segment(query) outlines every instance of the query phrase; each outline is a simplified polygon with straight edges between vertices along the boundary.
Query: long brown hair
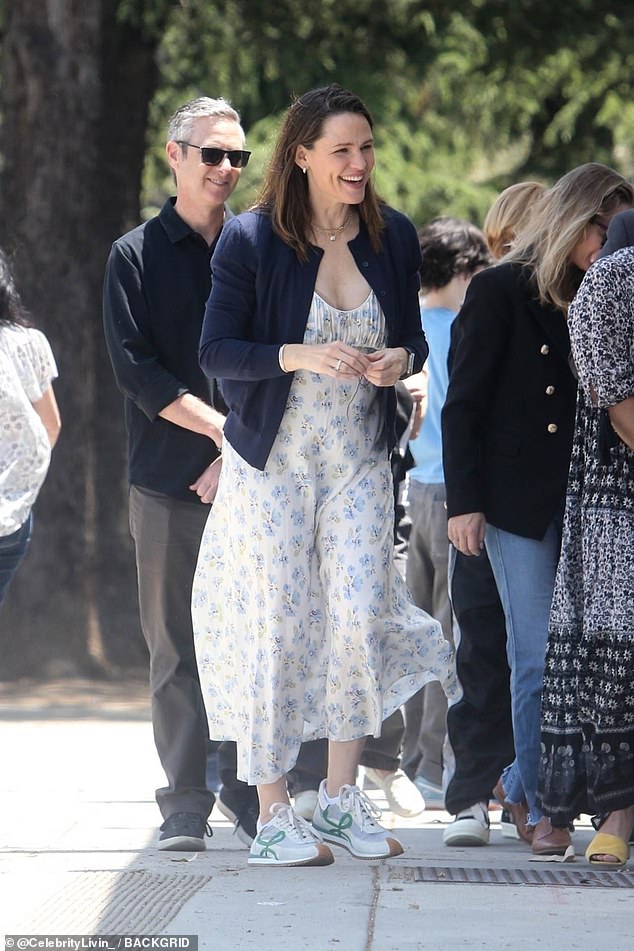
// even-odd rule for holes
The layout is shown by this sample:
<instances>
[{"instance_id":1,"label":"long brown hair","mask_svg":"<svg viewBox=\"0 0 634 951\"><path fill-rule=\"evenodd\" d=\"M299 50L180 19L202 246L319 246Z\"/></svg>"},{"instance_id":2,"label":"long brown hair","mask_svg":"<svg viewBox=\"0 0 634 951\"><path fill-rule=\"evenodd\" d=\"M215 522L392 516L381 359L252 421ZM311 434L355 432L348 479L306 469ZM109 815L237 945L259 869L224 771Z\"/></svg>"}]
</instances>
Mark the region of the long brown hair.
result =
<instances>
[{"instance_id":1,"label":"long brown hair","mask_svg":"<svg viewBox=\"0 0 634 951\"><path fill-rule=\"evenodd\" d=\"M631 207L634 203L634 188L626 179L614 170L600 163L587 163L575 168L563 176L539 198L528 220L517 234L511 250L504 260L519 263L531 269L540 301L566 311L583 278L584 272L571 262L571 255L595 216L604 213L611 213L620 206Z\"/></svg>"},{"instance_id":2,"label":"long brown hair","mask_svg":"<svg viewBox=\"0 0 634 951\"><path fill-rule=\"evenodd\" d=\"M301 145L310 150L322 135L324 123L330 116L351 113L363 115L372 130L374 124L370 113L360 98L336 83L309 91L295 100L288 109L266 173L261 193L255 208L267 211L271 216L273 228L280 238L294 249L301 260L306 261L309 256L310 244L306 237L310 226L310 210L306 177L296 163L296 149ZM363 201L357 206L359 214L367 227L372 244L376 251L380 250L384 222L380 207L381 202L374 189L372 182L368 180Z\"/></svg>"}]
</instances>

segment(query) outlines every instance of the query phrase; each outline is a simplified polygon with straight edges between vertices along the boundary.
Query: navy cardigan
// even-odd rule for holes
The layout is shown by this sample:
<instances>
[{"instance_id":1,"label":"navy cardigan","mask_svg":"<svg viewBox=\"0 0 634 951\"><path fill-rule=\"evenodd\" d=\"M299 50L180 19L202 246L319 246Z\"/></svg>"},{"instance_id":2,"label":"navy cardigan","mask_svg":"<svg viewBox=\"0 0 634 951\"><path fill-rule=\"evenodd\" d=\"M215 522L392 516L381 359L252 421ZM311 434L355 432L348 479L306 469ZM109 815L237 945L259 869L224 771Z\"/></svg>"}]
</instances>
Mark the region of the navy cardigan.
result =
<instances>
[{"instance_id":1,"label":"navy cardigan","mask_svg":"<svg viewBox=\"0 0 634 951\"><path fill-rule=\"evenodd\" d=\"M217 379L229 410L224 431L230 443L252 467L264 469L285 409L293 374L282 372L277 355L283 343L302 343L323 250L311 246L308 262L301 262L294 251L273 232L269 214L254 210L234 217L225 224L211 262L212 288L206 307L200 346L200 365L208 377ZM375 293L386 318L387 347L407 347L415 353L414 370L421 370L428 350L421 324L418 298L420 251L416 230L406 216L384 205L382 210L386 224L379 253L374 252L365 224L360 222L360 232L348 245L354 260ZM386 447L391 447L396 405L394 387L386 387L383 392Z\"/></svg>"}]
</instances>

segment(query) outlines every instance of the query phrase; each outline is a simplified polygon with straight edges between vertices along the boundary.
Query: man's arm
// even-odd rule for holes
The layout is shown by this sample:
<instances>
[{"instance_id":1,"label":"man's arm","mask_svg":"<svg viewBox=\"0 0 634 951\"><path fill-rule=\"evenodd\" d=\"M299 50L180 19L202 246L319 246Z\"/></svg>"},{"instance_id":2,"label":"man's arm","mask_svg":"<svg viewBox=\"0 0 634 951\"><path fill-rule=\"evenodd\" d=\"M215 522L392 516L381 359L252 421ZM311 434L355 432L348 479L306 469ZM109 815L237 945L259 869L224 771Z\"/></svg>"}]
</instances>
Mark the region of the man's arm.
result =
<instances>
[{"instance_id":1,"label":"man's arm","mask_svg":"<svg viewBox=\"0 0 634 951\"><path fill-rule=\"evenodd\" d=\"M210 438L220 450L222 445L224 420L223 415L191 393L184 393L161 410L158 415L172 423Z\"/></svg>"},{"instance_id":2,"label":"man's arm","mask_svg":"<svg viewBox=\"0 0 634 951\"><path fill-rule=\"evenodd\" d=\"M220 448L222 442L223 416L213 408L189 392L187 387L162 365L145 329L152 325L142 287L142 280L139 268L127 249L115 243L107 263L103 299L104 328L107 346L117 383L122 393L131 400L152 420L159 416L181 427L208 437Z\"/></svg>"}]
</instances>

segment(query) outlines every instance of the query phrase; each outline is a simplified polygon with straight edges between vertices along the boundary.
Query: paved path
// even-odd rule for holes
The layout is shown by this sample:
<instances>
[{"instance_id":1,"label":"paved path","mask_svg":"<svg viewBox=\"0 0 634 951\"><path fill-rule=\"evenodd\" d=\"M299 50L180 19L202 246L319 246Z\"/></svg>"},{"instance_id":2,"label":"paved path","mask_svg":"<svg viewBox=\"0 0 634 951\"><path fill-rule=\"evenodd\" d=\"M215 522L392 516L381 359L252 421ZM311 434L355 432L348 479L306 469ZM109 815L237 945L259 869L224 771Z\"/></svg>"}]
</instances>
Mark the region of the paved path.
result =
<instances>
[{"instance_id":1,"label":"paved path","mask_svg":"<svg viewBox=\"0 0 634 951\"><path fill-rule=\"evenodd\" d=\"M533 863L523 844L500 837L498 812L492 812L492 844L482 849L446 849L441 836L449 816L433 810L410 822L385 815L407 847L405 855L388 862L359 862L337 849L335 865L321 869L249 869L245 850L216 809L211 816L214 834L205 853L159 853L155 846L159 818L152 791L164 781L153 745L144 685L73 682L0 684L0 931L6 935L195 935L204 951L303 951L419 951L560 949L634 948L634 868L597 879L581 857L567 865ZM575 832L575 846L580 857L592 833L587 821Z\"/></svg>"}]
</instances>

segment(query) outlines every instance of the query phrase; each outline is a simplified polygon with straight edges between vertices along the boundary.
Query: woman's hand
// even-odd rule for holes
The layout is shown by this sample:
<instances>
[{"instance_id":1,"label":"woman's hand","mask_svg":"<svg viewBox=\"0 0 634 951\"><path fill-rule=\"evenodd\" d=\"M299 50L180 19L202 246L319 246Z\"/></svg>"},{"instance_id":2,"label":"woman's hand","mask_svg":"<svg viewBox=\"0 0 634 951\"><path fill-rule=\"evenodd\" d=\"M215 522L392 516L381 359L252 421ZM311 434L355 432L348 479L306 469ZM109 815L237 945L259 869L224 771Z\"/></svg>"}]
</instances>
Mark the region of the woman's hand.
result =
<instances>
[{"instance_id":1,"label":"woman's hand","mask_svg":"<svg viewBox=\"0 0 634 951\"><path fill-rule=\"evenodd\" d=\"M283 357L285 369L290 372L300 369L315 372L338 379L359 379L367 374L373 354L366 353L340 341L336 341L326 344L287 344L284 347Z\"/></svg>"},{"instance_id":2,"label":"woman's hand","mask_svg":"<svg viewBox=\"0 0 634 951\"><path fill-rule=\"evenodd\" d=\"M367 380L377 386L382 387L393 386L400 378L406 370L408 362L408 351L401 347L378 350L368 355L370 364L364 375Z\"/></svg>"},{"instance_id":3,"label":"woman's hand","mask_svg":"<svg viewBox=\"0 0 634 951\"><path fill-rule=\"evenodd\" d=\"M484 538L486 522L484 514L480 512L476 512L455 516L448 519L448 536L450 541L458 551L466 555L479 555L484 545Z\"/></svg>"}]
</instances>

